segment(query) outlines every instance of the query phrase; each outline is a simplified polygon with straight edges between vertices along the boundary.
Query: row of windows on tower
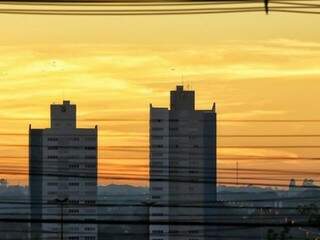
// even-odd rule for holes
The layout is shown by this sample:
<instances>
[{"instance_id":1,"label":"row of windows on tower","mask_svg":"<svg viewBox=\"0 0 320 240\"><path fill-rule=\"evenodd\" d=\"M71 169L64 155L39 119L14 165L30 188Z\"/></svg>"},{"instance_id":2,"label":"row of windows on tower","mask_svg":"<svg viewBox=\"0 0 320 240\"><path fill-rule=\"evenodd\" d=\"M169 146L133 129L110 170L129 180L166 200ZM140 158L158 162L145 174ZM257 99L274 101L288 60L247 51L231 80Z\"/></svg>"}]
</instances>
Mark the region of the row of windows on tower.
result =
<instances>
[{"instance_id":1,"label":"row of windows on tower","mask_svg":"<svg viewBox=\"0 0 320 240\"><path fill-rule=\"evenodd\" d=\"M78 159L82 159L83 157L77 155L63 156L52 155L48 155L48 157L46 158L51 159L58 159L67 160ZM98 158L94 155L86 155L85 154L84 159L95 159Z\"/></svg>"},{"instance_id":2,"label":"row of windows on tower","mask_svg":"<svg viewBox=\"0 0 320 240\"><path fill-rule=\"evenodd\" d=\"M80 240L80 237L78 236L70 236L69 235L68 240ZM85 235L84 240L96 240L96 237L94 236L86 236Z\"/></svg>"},{"instance_id":3,"label":"row of windows on tower","mask_svg":"<svg viewBox=\"0 0 320 240\"><path fill-rule=\"evenodd\" d=\"M152 140L162 140L166 138L166 139L170 138L180 140L188 140L186 139L193 140L198 140L202 141L205 138L211 139L215 138L215 135L211 134L213 135L208 134L204 135L186 135L182 134L180 135L170 135L166 136L162 135L152 135Z\"/></svg>"},{"instance_id":4,"label":"row of windows on tower","mask_svg":"<svg viewBox=\"0 0 320 240\"><path fill-rule=\"evenodd\" d=\"M66 227L66 230L69 232L78 232L80 230L79 227L73 227L71 224L71 227ZM86 231L95 231L98 229L94 227L84 227L83 230ZM54 228L55 231L59 231L59 228Z\"/></svg>"},{"instance_id":5,"label":"row of windows on tower","mask_svg":"<svg viewBox=\"0 0 320 240\"><path fill-rule=\"evenodd\" d=\"M91 150L95 150L98 148L95 146L48 146L47 149L50 150L68 149L73 149L71 150L80 149Z\"/></svg>"},{"instance_id":6,"label":"row of windows on tower","mask_svg":"<svg viewBox=\"0 0 320 240\"><path fill-rule=\"evenodd\" d=\"M152 238L152 240L165 240L162 238ZM197 238L190 238L187 240L200 240Z\"/></svg>"},{"instance_id":7,"label":"row of windows on tower","mask_svg":"<svg viewBox=\"0 0 320 240\"><path fill-rule=\"evenodd\" d=\"M177 144L166 146L165 146L162 144L154 144L156 145L151 145L152 148L169 148L167 147L172 148L180 148L178 147L190 148L191 146L188 146L191 144L187 144L187 146L183 145L182 147L180 144L180 146ZM199 147L201 146L196 144L191 147L195 148L201 148ZM202 148L204 148L204 147L200 147Z\"/></svg>"},{"instance_id":8,"label":"row of windows on tower","mask_svg":"<svg viewBox=\"0 0 320 240\"><path fill-rule=\"evenodd\" d=\"M165 170L153 169L152 168L151 173L171 173L180 174L178 173L183 174L180 176L184 176L182 175L188 173L192 174L195 174L204 173L197 170L177 170L169 169L169 171Z\"/></svg>"},{"instance_id":9,"label":"row of windows on tower","mask_svg":"<svg viewBox=\"0 0 320 240\"><path fill-rule=\"evenodd\" d=\"M77 142L81 140L88 141L96 141L97 138L95 137L87 137L83 138L77 137L68 137L62 136L61 138L57 137L49 137L48 136L47 141L51 142L55 142L61 140L59 139L66 141L66 140L73 141L77 141Z\"/></svg>"},{"instance_id":10,"label":"row of windows on tower","mask_svg":"<svg viewBox=\"0 0 320 240\"><path fill-rule=\"evenodd\" d=\"M166 121L173 122L179 122L179 119L150 119L150 122L162 122Z\"/></svg>"},{"instance_id":11,"label":"row of windows on tower","mask_svg":"<svg viewBox=\"0 0 320 240\"><path fill-rule=\"evenodd\" d=\"M151 130L154 131L162 131L166 129L162 127L161 127L152 127ZM178 127L171 127L170 126L169 131L177 131L178 129Z\"/></svg>"},{"instance_id":12,"label":"row of windows on tower","mask_svg":"<svg viewBox=\"0 0 320 240\"><path fill-rule=\"evenodd\" d=\"M77 169L81 168L81 166L85 168L95 168L97 167L96 164L69 164L69 168L73 169Z\"/></svg>"},{"instance_id":13,"label":"row of windows on tower","mask_svg":"<svg viewBox=\"0 0 320 240\"><path fill-rule=\"evenodd\" d=\"M175 154L175 159L178 160L186 160L182 158L179 158L179 156L185 155L194 156L195 158L198 157L202 159L204 159L206 156L209 160L210 156L208 158L208 154L204 151L182 151L184 152L178 151L170 151L171 154ZM165 156L168 155L168 152L160 152L152 151L150 153L152 156L152 158L162 159L160 158L166 159ZM207 148L208 149L212 151L213 151L213 149Z\"/></svg>"},{"instance_id":14,"label":"row of windows on tower","mask_svg":"<svg viewBox=\"0 0 320 240\"><path fill-rule=\"evenodd\" d=\"M96 203L96 201L94 200L81 200L83 201L73 199L69 199L67 202L67 204L68 206L84 204L85 205L95 205ZM48 200L47 203L50 204L56 204L56 200Z\"/></svg>"},{"instance_id":15,"label":"row of windows on tower","mask_svg":"<svg viewBox=\"0 0 320 240\"><path fill-rule=\"evenodd\" d=\"M61 162L60 165L52 164L48 163L46 168L52 168L56 170L62 170L79 169L96 169L97 167L98 166L94 163L81 163L83 164L75 163L69 163L68 166L65 162Z\"/></svg>"},{"instance_id":16,"label":"row of windows on tower","mask_svg":"<svg viewBox=\"0 0 320 240\"><path fill-rule=\"evenodd\" d=\"M165 234L165 231L163 230L158 229L160 230L152 230L152 234ZM199 234L202 232L198 230L189 230L188 233L191 234ZM176 230L171 230L167 233L170 234L179 234L180 232Z\"/></svg>"}]
</instances>

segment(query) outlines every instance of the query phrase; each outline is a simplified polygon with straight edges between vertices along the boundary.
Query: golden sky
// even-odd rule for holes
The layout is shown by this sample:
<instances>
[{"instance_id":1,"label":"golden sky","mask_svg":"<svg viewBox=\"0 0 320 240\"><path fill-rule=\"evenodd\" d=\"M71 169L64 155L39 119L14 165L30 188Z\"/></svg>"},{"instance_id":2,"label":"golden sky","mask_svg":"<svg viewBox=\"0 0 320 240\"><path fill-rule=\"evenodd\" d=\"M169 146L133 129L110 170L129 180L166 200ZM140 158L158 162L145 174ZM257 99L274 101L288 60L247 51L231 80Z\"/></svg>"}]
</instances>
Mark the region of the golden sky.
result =
<instances>
[{"instance_id":1,"label":"golden sky","mask_svg":"<svg viewBox=\"0 0 320 240\"><path fill-rule=\"evenodd\" d=\"M182 82L196 92L196 106L201 109L211 108L213 101L217 103L218 119L320 119L319 101L320 77L320 32L316 28L320 23L319 16L272 13L268 16L262 13L211 15L132 17L83 17L0 15L0 91L0 133L10 133L27 134L29 122L34 127L49 127L48 121L34 120L40 118L49 118L49 104L67 99L78 105L78 119L102 119L106 121L81 121L77 126L88 127L99 126L99 146L148 146L148 117L149 103L159 106L168 106L169 91ZM127 177L133 174L147 175L148 155L147 151L124 153L120 148L107 151L99 150L100 183L123 182L145 186L148 181L117 181L104 178L113 174ZM320 134L320 123L236 123L218 122L218 134ZM27 184L27 176L5 176L3 172L19 167L26 171L28 150L24 147L3 146L7 144L28 145L28 135L16 136L0 135L0 159L1 175L8 177L11 183ZM320 161L298 160L239 160L240 169L275 169L289 171L309 171L308 176L316 179L315 172L320 170ZM222 149L218 150L218 157L238 156L279 157L320 157L320 149L269 148L253 149ZM235 145L319 145L320 138L218 138L218 146ZM240 172L241 183L257 182L271 184L286 184L292 175L298 179L307 177L301 173L282 175L258 175L262 180L249 180L254 176ZM220 183L234 182L235 173L227 174L222 171L226 168L234 168L235 161L218 159Z\"/></svg>"}]
</instances>

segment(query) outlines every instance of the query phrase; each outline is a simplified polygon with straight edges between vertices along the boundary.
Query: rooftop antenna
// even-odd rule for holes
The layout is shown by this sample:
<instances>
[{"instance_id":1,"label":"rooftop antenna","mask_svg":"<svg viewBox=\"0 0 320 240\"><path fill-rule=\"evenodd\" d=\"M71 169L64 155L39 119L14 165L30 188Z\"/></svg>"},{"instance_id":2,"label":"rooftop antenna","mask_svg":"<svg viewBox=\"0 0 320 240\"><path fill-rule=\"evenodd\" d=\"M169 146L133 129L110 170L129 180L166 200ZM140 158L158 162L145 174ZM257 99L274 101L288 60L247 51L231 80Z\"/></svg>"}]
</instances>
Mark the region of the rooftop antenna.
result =
<instances>
[{"instance_id":1,"label":"rooftop antenna","mask_svg":"<svg viewBox=\"0 0 320 240\"><path fill-rule=\"evenodd\" d=\"M187 90L191 90L191 86L190 81L188 81L187 88Z\"/></svg>"},{"instance_id":2,"label":"rooftop antenna","mask_svg":"<svg viewBox=\"0 0 320 240\"><path fill-rule=\"evenodd\" d=\"M62 93L62 101L64 101L65 97L65 92L63 88Z\"/></svg>"},{"instance_id":3,"label":"rooftop antenna","mask_svg":"<svg viewBox=\"0 0 320 240\"><path fill-rule=\"evenodd\" d=\"M212 111L215 112L216 112L216 103L214 102L212 107Z\"/></svg>"},{"instance_id":4,"label":"rooftop antenna","mask_svg":"<svg viewBox=\"0 0 320 240\"><path fill-rule=\"evenodd\" d=\"M182 87L184 84L184 76L182 71L181 73L181 77Z\"/></svg>"},{"instance_id":5,"label":"rooftop antenna","mask_svg":"<svg viewBox=\"0 0 320 240\"><path fill-rule=\"evenodd\" d=\"M236 183L238 186L239 182L239 170L238 159L236 162Z\"/></svg>"}]
</instances>

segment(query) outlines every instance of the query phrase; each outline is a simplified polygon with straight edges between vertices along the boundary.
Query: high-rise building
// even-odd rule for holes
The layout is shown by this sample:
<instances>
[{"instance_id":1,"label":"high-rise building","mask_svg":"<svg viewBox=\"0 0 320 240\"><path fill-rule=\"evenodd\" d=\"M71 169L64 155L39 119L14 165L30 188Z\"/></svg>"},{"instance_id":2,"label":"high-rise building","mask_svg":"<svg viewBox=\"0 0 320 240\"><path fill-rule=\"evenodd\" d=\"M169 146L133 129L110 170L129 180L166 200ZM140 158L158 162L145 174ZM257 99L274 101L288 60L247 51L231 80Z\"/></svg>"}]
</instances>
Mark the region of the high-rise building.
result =
<instances>
[{"instance_id":1,"label":"high-rise building","mask_svg":"<svg viewBox=\"0 0 320 240\"><path fill-rule=\"evenodd\" d=\"M76 123L76 105L72 104L68 101L63 101L63 104L51 104L51 128L41 129L36 129L29 126L29 181L31 208L31 219L30 238L33 240L37 239L92 240L97 240L97 224L69 223L64 223L64 221L73 219L86 221L87 220L96 220L97 178L97 126L94 128L77 128ZM51 223L38 221L47 219L58 220Z\"/></svg>"},{"instance_id":2,"label":"high-rise building","mask_svg":"<svg viewBox=\"0 0 320 240\"><path fill-rule=\"evenodd\" d=\"M214 103L211 110L195 110L195 91L185 91L182 86L177 86L175 91L171 91L170 98L170 109L154 107L150 104L150 192L152 204L150 210L149 219L151 223L149 230L150 240L197 240L212 239L212 229L206 225L212 216L213 209L208 206L216 201L216 118L215 105ZM196 222L201 224L187 225L183 225L183 222ZM179 222L182 224L170 224L170 222Z\"/></svg>"}]
</instances>

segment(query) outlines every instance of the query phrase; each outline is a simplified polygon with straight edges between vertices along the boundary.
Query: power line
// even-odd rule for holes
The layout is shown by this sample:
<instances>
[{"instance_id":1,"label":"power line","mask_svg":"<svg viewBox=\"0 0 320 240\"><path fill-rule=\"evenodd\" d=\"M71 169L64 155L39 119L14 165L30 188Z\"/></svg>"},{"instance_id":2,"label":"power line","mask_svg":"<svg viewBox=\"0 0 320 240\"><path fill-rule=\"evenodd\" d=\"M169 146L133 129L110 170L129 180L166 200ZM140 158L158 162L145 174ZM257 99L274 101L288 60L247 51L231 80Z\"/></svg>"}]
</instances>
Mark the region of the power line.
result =
<instances>
[{"instance_id":1,"label":"power line","mask_svg":"<svg viewBox=\"0 0 320 240\"><path fill-rule=\"evenodd\" d=\"M35 176L57 177L66 178L94 179L117 180L128 180L141 181L166 182L183 183L206 184L236 184L233 178L225 178L233 181L224 181L226 180L221 181L210 178L202 178L200 179L196 176L185 176L187 177L179 176L170 178L167 176L158 176L152 177L130 174L132 175L126 174L127 175L121 174L114 175L108 174L107 176L103 176L99 175L98 177L93 174L87 175L89 174L79 174L75 173L71 174L70 173L66 174L54 172L42 173L30 173L18 171L11 171L9 172L7 171L3 174L10 175L19 175L26 176L24 175ZM277 187L288 187L288 184L273 183L267 182L258 182L254 183L250 182L241 182L240 185L247 185ZM303 188L310 189L317 189L317 186L303 186Z\"/></svg>"},{"instance_id":2,"label":"power line","mask_svg":"<svg viewBox=\"0 0 320 240\"><path fill-rule=\"evenodd\" d=\"M291 138L289 137L296 138L320 137L320 134L218 134L215 136L222 138ZM180 134L176 135L172 134L171 135L155 134L150 135L153 137L207 137L212 139L213 135L189 134ZM125 134L98 134L99 137L106 137L110 138L115 137L149 137L149 134L135 134L131 135ZM45 136L66 137L73 137L77 136L86 137L91 137L94 135L92 134L78 134L80 135L74 134L45 134ZM0 132L0 136L30 136L30 134L26 133L4 132Z\"/></svg>"},{"instance_id":3,"label":"power line","mask_svg":"<svg viewBox=\"0 0 320 240\"><path fill-rule=\"evenodd\" d=\"M85 145L77 144L71 145L73 144L63 145L52 145L48 144L48 145L44 144L40 145L36 144L0 144L0 146L5 147L41 147L41 148L45 147L52 148L52 150L56 149L70 149L74 150L81 149L94 150L105 151L109 150L109 151L113 150L122 151L139 151L150 152L143 149L148 149L151 147L152 151L156 152L156 150L168 149L172 149L171 154L182 154L190 151L180 149L211 149L211 147L194 145L192 146L180 146L176 145L170 146L163 146L157 145L153 146L143 145L138 146L124 145L101 145L94 149L90 149L87 147L94 147L89 144ZM320 148L320 145L221 145L216 148L241 148L239 149L246 148L303 148ZM197 155L201 155L200 151ZM173 149L177 150L176 153Z\"/></svg>"},{"instance_id":4,"label":"power line","mask_svg":"<svg viewBox=\"0 0 320 240\"><path fill-rule=\"evenodd\" d=\"M157 221L149 220L151 221L137 220L97 220L91 219L81 220L76 218L74 219L65 219L64 222L66 224L106 224L115 225L124 224L131 225L129 224L144 225L164 225L187 226L228 226L232 227L236 226L249 227L255 227L253 228L262 227L291 227L289 228L296 227L313 227L317 228L319 226L315 223L302 222L272 223L273 222L265 223L267 222L262 223L254 222L220 222L222 221L217 222L189 221ZM0 222L4 222L11 223L9 222L24 223L60 223L60 219L50 219L30 218L32 219L26 218L17 218L13 219L9 218L0 218Z\"/></svg>"}]
</instances>

